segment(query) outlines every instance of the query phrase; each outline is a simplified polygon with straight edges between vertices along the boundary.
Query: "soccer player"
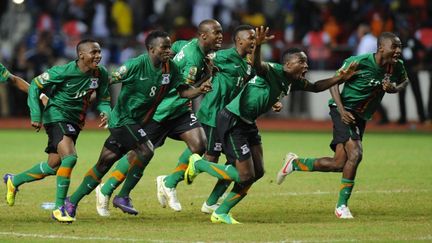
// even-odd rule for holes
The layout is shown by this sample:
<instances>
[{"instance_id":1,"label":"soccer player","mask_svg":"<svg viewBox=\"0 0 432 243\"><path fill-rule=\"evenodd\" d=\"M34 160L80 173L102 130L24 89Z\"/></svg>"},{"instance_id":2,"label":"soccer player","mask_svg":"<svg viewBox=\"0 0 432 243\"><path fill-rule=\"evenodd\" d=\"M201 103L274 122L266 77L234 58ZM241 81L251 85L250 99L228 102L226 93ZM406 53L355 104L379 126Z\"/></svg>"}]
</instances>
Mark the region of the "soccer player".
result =
<instances>
[{"instance_id":1,"label":"soccer player","mask_svg":"<svg viewBox=\"0 0 432 243\"><path fill-rule=\"evenodd\" d=\"M167 137L178 140L183 140L187 145L189 149L180 156L179 163L176 169L182 171L176 174L172 177L182 176L187 165L188 158L193 150L194 153L202 154L205 150L206 139L204 131L190 107L190 100L185 98L180 97L178 93L175 89L171 89L158 107L152 119L144 128L150 140L156 148L162 146ZM215 20L209 19L201 22L198 27L198 37L188 41L178 41L174 43L173 50L176 54L173 60L179 67L185 84L197 85L211 78L213 66L209 60L208 55L221 48L222 40L222 26ZM130 192L142 177L145 166L134 163L136 156L131 151L129 158L125 157L120 160L109 179L101 188L96 190L97 202L96 206L98 213L102 216L109 216L109 211L108 204L110 197L115 189L125 180L124 184L120 191L113 200L113 205L126 213L133 214L139 213L133 206L129 196ZM165 190L170 207L177 211L181 211L181 205L177 200L175 187L170 187ZM171 179L171 183L178 179ZM118 174L127 175L119 177Z\"/></svg>"},{"instance_id":2,"label":"soccer player","mask_svg":"<svg viewBox=\"0 0 432 243\"><path fill-rule=\"evenodd\" d=\"M15 75L14 75L7 70L4 65L0 63L0 83L3 83L8 81L15 86L20 90L26 93L28 93L29 85L26 81L19 77Z\"/></svg>"},{"instance_id":3,"label":"soccer player","mask_svg":"<svg viewBox=\"0 0 432 243\"><path fill-rule=\"evenodd\" d=\"M118 100L112 111L111 117L108 122L110 135L106 140L97 162L86 174L82 182L75 192L65 200L66 210L71 217L75 217L77 207L80 200L96 188L102 178L116 161L123 157L127 152L132 150L136 153L132 165L142 168L148 164L153 155L153 145L143 127L152 117L158 105L169 91L173 89L177 90L181 97L193 98L211 90L211 84L207 82L202 83L200 87L196 89L190 87L182 81L179 69L170 58L171 41L167 33L162 31L153 31L148 36L145 42L148 53L139 56L128 61L114 72L112 76L112 83L122 82L122 86ZM115 172L115 176L120 179L126 175Z\"/></svg>"},{"instance_id":4,"label":"soccer player","mask_svg":"<svg viewBox=\"0 0 432 243\"><path fill-rule=\"evenodd\" d=\"M65 211L64 202L69 186L71 173L77 159L75 144L79 134L84 125L87 107L92 93L96 91L98 102L98 109L101 113L101 126L105 124L110 112L110 98L108 90L108 74L105 68L98 65L102 57L100 45L95 41L86 39L79 42L76 48L78 59L67 64L53 67L33 79L29 89L28 104L30 108L31 125L39 131L43 123L48 138L48 144L45 150L48 155L48 160L39 163L28 170L16 175L7 174L3 177L7 187L7 194L6 198L8 206L13 206L18 188L22 184L42 179L50 175L57 175L57 189L55 207L52 213L52 218L60 222L71 222L75 220ZM42 112L39 101L42 90L47 88L55 89L46 106Z\"/></svg>"},{"instance_id":5,"label":"soccer player","mask_svg":"<svg viewBox=\"0 0 432 243\"><path fill-rule=\"evenodd\" d=\"M401 41L394 33L384 32L379 37L377 41L377 52L347 58L339 71L352 63L358 63L358 72L345 82L342 92L340 93L338 84L331 88L332 99L329 100L330 114L333 124L333 139L329 145L334 152L333 158L328 157L316 158L300 158L292 153L288 153L285 158L282 167L277 175L277 183L281 184L287 175L295 171L342 172L341 185L335 211L337 217L343 219L349 219L353 218L348 206L348 201L351 195L358 166L362 159L363 152L362 145L362 139L366 124L379 105L385 93L395 93L404 89L409 81L402 60L399 59L401 54Z\"/></svg>"},{"instance_id":6,"label":"soccer player","mask_svg":"<svg viewBox=\"0 0 432 243\"><path fill-rule=\"evenodd\" d=\"M280 98L288 93L290 89L317 92L325 90L335 84L346 80L354 73L355 65L351 65L347 70L341 71L339 75L331 78L311 83L304 78L308 69L306 53L296 48L290 49L283 55L283 65L271 63L262 62L259 54L261 45L267 38L268 28L261 27L256 29L257 35L254 65L259 75L252 78L239 94L218 114L217 121L218 135L222 142L223 149L229 161L234 161L234 165L221 165L209 162L197 154L193 154L189 159L189 163L184 175L186 184L190 184L199 173L205 172L221 180L235 181L234 187L221 204L211 215L211 221L215 223L238 224L239 222L233 218L229 212L236 204L242 200L253 183L264 175L263 160L263 154L260 136L255 121L259 116L269 110Z\"/></svg>"},{"instance_id":7,"label":"soccer player","mask_svg":"<svg viewBox=\"0 0 432 243\"><path fill-rule=\"evenodd\" d=\"M213 59L214 64L218 70L214 75L212 79L212 92L205 95L201 102L200 107L197 113L198 120L202 125L206 134L207 140L207 145L204 157L209 161L217 163L222 149L222 145L216 133L216 114L236 96L247 81L252 75L253 71L250 62L246 56L253 54L255 39L255 28L249 25L239 25L233 32L233 40L235 47L223 50L217 51ZM184 179L184 170L176 170L164 180L165 176L159 176L157 179L157 194L159 202L161 202L162 207L166 206L166 202L171 206L172 198L169 193L180 181ZM205 213L211 213L219 206L216 203L219 198L225 191L230 183L226 181L222 180L216 184L215 188L210 195L207 201L203 203L201 211ZM187 164L182 165L187 167Z\"/></svg>"}]
</instances>

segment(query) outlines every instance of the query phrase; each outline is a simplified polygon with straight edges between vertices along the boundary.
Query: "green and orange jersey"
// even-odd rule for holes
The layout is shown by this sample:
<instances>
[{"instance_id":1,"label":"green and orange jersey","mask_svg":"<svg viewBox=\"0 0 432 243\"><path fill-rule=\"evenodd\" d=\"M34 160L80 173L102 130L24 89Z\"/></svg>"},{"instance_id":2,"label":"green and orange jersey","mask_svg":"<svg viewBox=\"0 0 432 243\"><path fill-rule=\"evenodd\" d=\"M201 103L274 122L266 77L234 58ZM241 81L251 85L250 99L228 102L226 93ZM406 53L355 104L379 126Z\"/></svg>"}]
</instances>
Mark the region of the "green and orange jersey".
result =
<instances>
[{"instance_id":1,"label":"green and orange jersey","mask_svg":"<svg viewBox=\"0 0 432 243\"><path fill-rule=\"evenodd\" d=\"M172 60L160 67L155 67L146 53L135 58L131 59L112 73L112 83L122 83L122 87L116 104L112 112L108 123L110 128L133 124L144 124L152 117L158 106L169 90L176 90L179 86L183 84L178 68Z\"/></svg>"},{"instance_id":2,"label":"green and orange jersey","mask_svg":"<svg viewBox=\"0 0 432 243\"><path fill-rule=\"evenodd\" d=\"M237 96L250 77L254 74L251 66L246 58L242 58L238 53L235 48L230 48L223 50L217 51L213 59L214 64L218 70L214 75L212 81L212 91L206 94L202 100L200 107L197 113L197 117L201 123L212 127L216 127L216 120L218 112L222 109Z\"/></svg>"},{"instance_id":3,"label":"green and orange jersey","mask_svg":"<svg viewBox=\"0 0 432 243\"><path fill-rule=\"evenodd\" d=\"M109 82L108 77L108 73L105 67L100 66L95 70L84 74L79 68L75 60L64 65L54 66L32 80L29 90L28 99L28 103L30 110L31 120L34 122L42 122L45 124L64 121L73 123L82 127L84 125L87 109L90 103L90 96L96 91L97 107L99 111L109 115L110 111L110 97L108 89ZM46 107L42 110L40 104L39 96L42 90L50 87L51 91L50 98Z\"/></svg>"},{"instance_id":4,"label":"green and orange jersey","mask_svg":"<svg viewBox=\"0 0 432 243\"><path fill-rule=\"evenodd\" d=\"M268 63L269 70L262 76L257 76L253 77L241 91L226 107L231 112L240 117L244 121L250 123L254 123L257 118L262 114L270 110L271 108L279 99L288 94L289 90L304 90L310 83L306 80L290 80L287 78L282 65L274 63Z\"/></svg>"},{"instance_id":5,"label":"green and orange jersey","mask_svg":"<svg viewBox=\"0 0 432 243\"><path fill-rule=\"evenodd\" d=\"M201 50L199 46L198 39L193 39L185 44L185 41L175 42L173 45L173 51L177 52L173 60L179 68L181 73L183 82L192 86L202 76L205 64L204 60L206 55ZM181 98L176 89L171 89L168 94L163 100L157 109L153 117L154 121L160 122L168 119L172 119L178 117L191 110L190 100L186 98Z\"/></svg>"},{"instance_id":6,"label":"green and orange jersey","mask_svg":"<svg viewBox=\"0 0 432 243\"><path fill-rule=\"evenodd\" d=\"M382 67L377 64L375 58L375 54L372 53L368 54L353 56L345 60L343 66L340 68L346 68L353 62L358 62L358 67L357 68L358 72L345 82L340 95L343 106L347 109L356 113L365 120L369 120L378 107L385 93L382 84L384 80L389 80L391 83L398 84L408 79L406 71L402 60L398 60L398 62L393 65L387 65ZM329 105L336 106L334 99L329 99Z\"/></svg>"},{"instance_id":7,"label":"green and orange jersey","mask_svg":"<svg viewBox=\"0 0 432 243\"><path fill-rule=\"evenodd\" d=\"M6 82L9 78L11 74L10 73L3 64L0 63L0 83L2 83Z\"/></svg>"}]
</instances>

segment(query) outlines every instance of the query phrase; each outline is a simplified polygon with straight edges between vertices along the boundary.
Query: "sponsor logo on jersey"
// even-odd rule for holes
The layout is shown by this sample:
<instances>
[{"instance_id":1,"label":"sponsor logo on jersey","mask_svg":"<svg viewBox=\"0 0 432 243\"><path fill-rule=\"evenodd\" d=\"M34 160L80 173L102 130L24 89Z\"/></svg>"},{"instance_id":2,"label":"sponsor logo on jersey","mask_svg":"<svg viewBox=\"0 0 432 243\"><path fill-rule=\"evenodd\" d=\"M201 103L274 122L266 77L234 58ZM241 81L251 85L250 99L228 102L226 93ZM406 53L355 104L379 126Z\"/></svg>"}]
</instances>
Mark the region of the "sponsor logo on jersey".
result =
<instances>
[{"instance_id":1,"label":"sponsor logo on jersey","mask_svg":"<svg viewBox=\"0 0 432 243\"><path fill-rule=\"evenodd\" d=\"M170 74L162 74L162 80L161 84L163 85L171 83L170 82Z\"/></svg>"}]
</instances>

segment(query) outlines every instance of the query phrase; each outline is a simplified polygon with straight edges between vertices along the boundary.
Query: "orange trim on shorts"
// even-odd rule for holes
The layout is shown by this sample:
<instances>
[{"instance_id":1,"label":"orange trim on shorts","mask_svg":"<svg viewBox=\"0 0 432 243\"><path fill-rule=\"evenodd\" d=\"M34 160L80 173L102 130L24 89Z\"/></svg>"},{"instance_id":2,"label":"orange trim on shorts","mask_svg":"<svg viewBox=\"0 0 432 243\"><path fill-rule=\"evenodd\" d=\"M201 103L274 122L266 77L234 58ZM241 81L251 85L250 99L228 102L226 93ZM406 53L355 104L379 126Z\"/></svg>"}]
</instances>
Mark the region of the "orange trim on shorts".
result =
<instances>
[{"instance_id":1,"label":"orange trim on shorts","mask_svg":"<svg viewBox=\"0 0 432 243\"><path fill-rule=\"evenodd\" d=\"M62 167L60 167L57 172L56 175L59 176L70 178L71 172L72 172L72 168Z\"/></svg>"}]
</instances>

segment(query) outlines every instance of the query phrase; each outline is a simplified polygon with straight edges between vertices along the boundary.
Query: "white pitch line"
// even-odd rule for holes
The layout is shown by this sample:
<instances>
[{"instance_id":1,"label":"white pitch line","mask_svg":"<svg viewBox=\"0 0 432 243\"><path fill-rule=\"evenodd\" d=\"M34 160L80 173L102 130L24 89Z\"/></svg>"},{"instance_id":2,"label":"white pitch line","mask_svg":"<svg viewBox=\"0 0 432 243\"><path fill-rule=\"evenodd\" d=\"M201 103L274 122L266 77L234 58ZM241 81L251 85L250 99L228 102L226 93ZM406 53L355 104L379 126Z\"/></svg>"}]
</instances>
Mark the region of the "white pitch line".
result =
<instances>
[{"instance_id":1,"label":"white pitch line","mask_svg":"<svg viewBox=\"0 0 432 243\"><path fill-rule=\"evenodd\" d=\"M175 240L177 241L163 240L155 240L139 238L123 238L101 237L84 237L74 236L54 235L32 234L25 233L7 232L0 232L0 235L4 235L11 236L32 238L51 239L58 239L79 240L115 241L141 242L143 241L148 242L156 242L160 243L165 242L172 242L176 243L191 242L189 241L183 241ZM338 239L314 240L293 240L271 241L266 243L276 242L291 243L308 243L317 242L321 243L330 242L360 242L370 241L374 242L381 241L388 241L388 239L369 238L369 239L346 239L336 238ZM412 238L405 238L391 239L394 241L427 241L432 240L432 235L423 236ZM196 242L202 242L201 240Z\"/></svg>"}]
</instances>

